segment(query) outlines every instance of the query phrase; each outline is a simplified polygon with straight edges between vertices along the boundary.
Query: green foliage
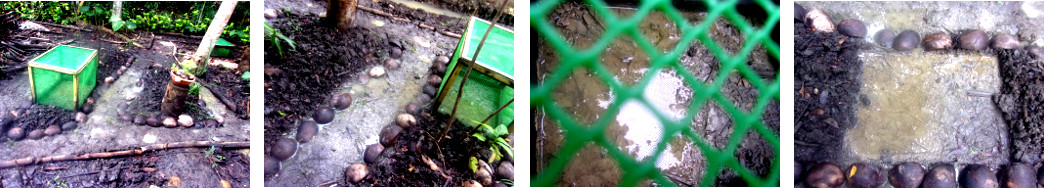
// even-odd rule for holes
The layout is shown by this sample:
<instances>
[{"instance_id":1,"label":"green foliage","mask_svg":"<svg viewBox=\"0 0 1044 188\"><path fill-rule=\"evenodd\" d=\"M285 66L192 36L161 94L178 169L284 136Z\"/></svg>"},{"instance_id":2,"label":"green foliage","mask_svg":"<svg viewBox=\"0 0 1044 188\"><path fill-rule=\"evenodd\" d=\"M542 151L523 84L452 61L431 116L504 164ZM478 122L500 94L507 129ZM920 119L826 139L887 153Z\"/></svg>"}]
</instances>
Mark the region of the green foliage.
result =
<instances>
[{"instance_id":1,"label":"green foliage","mask_svg":"<svg viewBox=\"0 0 1044 188\"><path fill-rule=\"evenodd\" d=\"M250 71L245 71L241 76L241 78L245 81L249 82L250 80Z\"/></svg>"},{"instance_id":2,"label":"green foliage","mask_svg":"<svg viewBox=\"0 0 1044 188\"><path fill-rule=\"evenodd\" d=\"M173 32L191 35L202 35L209 25L221 2L206 1L190 2L161 2L131 1L123 2L122 21L110 21L112 2L100 2L92 1L84 2L81 6L73 2L50 2L30 1L28 2L1 2L0 10L17 12L23 18L36 21L44 21L62 24L73 24L77 18L87 23L111 27L115 31L130 31L139 30ZM249 3L244 1L237 4L232 16L221 37L233 41L238 41L244 44L249 43Z\"/></svg>"},{"instance_id":3,"label":"green foliage","mask_svg":"<svg viewBox=\"0 0 1044 188\"><path fill-rule=\"evenodd\" d=\"M56 2L27 1L23 2L4 2L0 10L7 11L12 11L17 13L22 17L30 20L39 21L45 21L63 24L73 23L73 20L69 19L70 17L74 17L73 12L73 4L65 2Z\"/></svg>"},{"instance_id":4,"label":"green foliage","mask_svg":"<svg viewBox=\"0 0 1044 188\"><path fill-rule=\"evenodd\" d=\"M286 36L282 34L277 30L266 23L265 22L264 28L265 26L265 33L266 37L274 46L277 50L281 57L283 54L283 50L280 43L284 42L291 47L291 51L296 50L296 46L295 42Z\"/></svg>"},{"instance_id":5,"label":"green foliage","mask_svg":"<svg viewBox=\"0 0 1044 188\"><path fill-rule=\"evenodd\" d=\"M199 95L201 85L197 82L193 82L190 86L190 88L188 92L189 95Z\"/></svg>"},{"instance_id":6,"label":"green foliage","mask_svg":"<svg viewBox=\"0 0 1044 188\"><path fill-rule=\"evenodd\" d=\"M510 133L506 126L501 124L502 125L493 126L473 120L472 121L479 125L477 133L472 133L472 136L484 144L492 152L492 156L486 161L490 163L495 160L499 160L505 154L513 158L513 148L507 141L507 137ZM502 149L506 152L501 152Z\"/></svg>"}]
</instances>

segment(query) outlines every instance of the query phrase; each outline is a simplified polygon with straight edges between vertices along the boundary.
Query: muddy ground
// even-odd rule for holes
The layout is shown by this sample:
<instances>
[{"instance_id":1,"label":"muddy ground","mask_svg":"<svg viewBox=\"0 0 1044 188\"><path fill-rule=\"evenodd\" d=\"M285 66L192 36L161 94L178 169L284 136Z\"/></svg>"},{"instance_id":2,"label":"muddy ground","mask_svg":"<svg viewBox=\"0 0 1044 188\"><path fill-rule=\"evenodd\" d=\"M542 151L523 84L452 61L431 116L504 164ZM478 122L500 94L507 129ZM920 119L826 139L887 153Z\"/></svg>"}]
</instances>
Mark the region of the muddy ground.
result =
<instances>
[{"instance_id":1,"label":"muddy ground","mask_svg":"<svg viewBox=\"0 0 1044 188\"><path fill-rule=\"evenodd\" d=\"M179 54L191 53L199 42L198 37L174 36L145 32L123 33L145 48L134 47L94 29L71 29L50 26L51 32L39 32L33 36L59 41L68 41L68 45L99 49L98 85L91 95L95 103L83 123L79 123L77 128L38 140L0 140L0 153L17 154L0 156L0 160L9 160L18 158L78 154L131 149L152 144L191 141L248 141L248 120L238 118L235 112L230 110L208 89L201 89L198 104L202 104L198 110L205 111L197 116L197 123L205 122L203 116L219 118L224 122L221 126L195 126L191 128L161 128L137 125L120 117L117 111L128 110L119 107L134 106L143 114L159 112L157 97L163 95L143 90L147 81L154 81L148 86L163 85L167 82L147 78L149 74L156 74L150 66L156 64L169 66L174 60L171 55L173 48L164 48L162 44L171 44L177 47ZM43 187L65 185L72 187L98 187L121 186L141 187L171 183L197 187L220 187L219 181L226 180L236 187L246 187L249 183L247 150L223 150L217 147L216 151L205 152L203 147L150 152L140 156L113 158L109 159L65 162L1 169L2 184L9 187ZM0 81L0 111L7 113L12 111L27 112L16 118L17 122L28 123L14 125L25 128L38 127L40 122L67 122L73 119L75 111L58 109L48 110L31 100L27 73L23 73ZM226 87L210 87L218 90L227 90L245 87L245 83ZM219 82L209 77L222 77L215 71L199 80ZM250 98L246 93L233 93L231 100ZM105 83L105 77L114 77L113 83ZM126 66L126 70L120 71L121 66ZM235 70L226 70L230 72L241 73ZM127 104L132 101L139 105ZM215 155L221 155L221 161ZM241 48L234 51L246 50Z\"/></svg>"},{"instance_id":2,"label":"muddy ground","mask_svg":"<svg viewBox=\"0 0 1044 188\"><path fill-rule=\"evenodd\" d=\"M859 50L855 54L842 56L841 61L863 61L861 75L844 82L824 76L825 72L813 73L817 69L804 69L821 60L815 58L836 56L836 50L826 48L803 51L801 44L830 47L840 38L821 38L818 45L811 38L800 35L802 26L795 26L797 68L795 77L799 81L804 78L813 84L860 82L857 96L845 91L844 98L834 98L834 89L820 99L816 97L814 87L809 100L801 100L801 82L795 83L796 109L796 159L800 162L832 161L842 165L860 162L884 165L910 161L928 164L943 162L956 162L958 167L971 163L986 164L995 168L1010 162L1015 158L1014 138L1008 134L1011 129L995 100L997 94L1004 93L1006 71L1002 51L991 49L980 51L955 50L929 51L919 48L909 51L896 51L872 40L872 36L885 29L898 33L904 30L912 30L921 36L937 32L954 36L971 29L980 29L991 35L1006 33L1015 35L1022 45L1044 45L1044 29L1039 24L1044 18L1039 13L1044 6L1038 2L800 2L805 9L821 9L835 21L847 19L859 19L867 25L869 38L849 38L846 43L857 43ZM838 118L849 118L847 110L822 109L826 115L815 117L823 106L841 109L854 107L856 120L843 123ZM833 126L816 127L815 119L830 118L837 120L840 130ZM827 139L841 142L824 143Z\"/></svg>"},{"instance_id":3,"label":"muddy ground","mask_svg":"<svg viewBox=\"0 0 1044 188\"><path fill-rule=\"evenodd\" d=\"M372 8L410 21L399 20L356 9L355 28L345 31L339 31L321 25L326 5L321 1L266 1L265 8L278 11L279 15L266 21L298 44L297 50L280 57L274 48L266 48L266 93L265 122L266 154L275 138L295 136L299 122L311 121L314 109L331 106L330 99L334 94L350 93L354 101L348 109L336 111L334 121L320 126L320 131L310 142L299 144L295 155L281 164L281 173L264 178L266 186L318 186L322 185L387 186L457 186L470 175L466 165L461 166L461 157L468 153L468 147L441 148L449 167L438 162L443 169L452 169L452 181L448 181L417 160L420 156L411 151L397 150L385 153L386 159L376 165L370 165L372 175L359 184L345 181L344 172L350 164L363 163L362 154L367 145L377 143L379 129L392 123L396 115L404 112L404 107L410 103L426 106L431 100L422 91L437 55L450 55L459 39L432 31L422 26L431 26L441 31L459 34L463 32L466 20L449 16L440 10L416 10L395 2L359 1L360 6ZM441 128L445 118L434 118L426 113L415 113L422 125L404 131L399 143L429 143L436 131L428 130ZM387 68L384 63L389 59L398 60L400 68L387 70L386 76L372 78L366 74L373 67ZM424 153L430 157L438 156L433 145L424 144ZM462 143L466 136L452 136L451 143ZM394 49L402 50L401 57L393 59L390 53ZM450 135L460 134L455 130Z\"/></svg>"},{"instance_id":4,"label":"muddy ground","mask_svg":"<svg viewBox=\"0 0 1044 188\"><path fill-rule=\"evenodd\" d=\"M661 136L662 127L657 126L649 127L650 122L659 123L650 111L634 102L627 102L604 134L630 157L644 162L655 150L656 144L666 138L674 138L667 144L666 154L657 159L656 166L663 174L677 184L683 186L698 185L705 172L706 160L691 141L680 135ZM651 80L644 94L654 108L677 120L685 114L692 101L692 87L681 78L678 71L685 71L695 75L700 82L711 83L719 73L720 65L706 47L697 42L678 58L685 70L664 69ZM601 118L614 98L612 91L594 72L586 69L578 69L553 90L552 97L557 105L573 115L572 119L590 125ZM623 171L604 149L590 143L581 149L567 165L556 186L616 186L621 179ZM588 49L597 39L611 23L607 23L585 5L570 2L561 4L547 19L562 33L564 38L577 49ZM615 78L626 86L632 86L648 73L649 56L643 53L629 37L617 37L599 60ZM555 120L540 109L533 109L532 178L541 173L564 145L564 133ZM724 147L733 131L731 117L715 102L708 102L692 121L692 129L713 147ZM774 153L772 147L755 133L748 133L744 138L735 156L756 174L764 176L772 169L772 159L779 154ZM640 26L640 33L658 49L666 51L675 46L680 38L677 26L659 12L648 15ZM730 74L721 89L722 94L741 110L748 111L757 100L758 90L739 74ZM560 57L543 38L534 37L533 83L539 83L557 69ZM719 19L710 27L709 34L717 43L731 53L736 52L745 40L742 34L726 21ZM757 47L748 58L748 65L758 73L764 82L771 82L777 73L773 66L773 58L761 47ZM779 101L771 101L762 117L762 123L778 134L779 128ZM724 169L712 185L741 186L746 184L733 172ZM706 12L688 11L682 13L689 23L705 21ZM635 9L615 4L609 10L618 16L625 17L634 14ZM638 185L655 186L655 182L646 179ZM755 26L762 22L750 20Z\"/></svg>"}]
</instances>

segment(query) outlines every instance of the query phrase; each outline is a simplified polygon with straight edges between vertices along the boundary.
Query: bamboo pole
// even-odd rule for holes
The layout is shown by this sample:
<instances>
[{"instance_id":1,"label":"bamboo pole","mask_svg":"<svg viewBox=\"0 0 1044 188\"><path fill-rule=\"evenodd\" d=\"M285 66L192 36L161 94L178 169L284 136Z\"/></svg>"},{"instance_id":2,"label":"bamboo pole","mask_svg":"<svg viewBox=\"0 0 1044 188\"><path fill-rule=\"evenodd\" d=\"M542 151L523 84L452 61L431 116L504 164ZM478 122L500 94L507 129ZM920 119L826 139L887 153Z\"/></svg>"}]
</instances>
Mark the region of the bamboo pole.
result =
<instances>
[{"instance_id":1,"label":"bamboo pole","mask_svg":"<svg viewBox=\"0 0 1044 188\"><path fill-rule=\"evenodd\" d=\"M137 155L141 155L148 152L163 150L184 148L203 147L240 148L249 148L249 141L239 142L225 142L203 141L189 141L187 142L182 142L158 144L149 145L142 147L127 150L107 152L92 153L77 155L57 155L38 158L32 157L28 157L9 160L4 161L0 161L0 169L48 163L79 160L87 160L122 157Z\"/></svg>"}]
</instances>

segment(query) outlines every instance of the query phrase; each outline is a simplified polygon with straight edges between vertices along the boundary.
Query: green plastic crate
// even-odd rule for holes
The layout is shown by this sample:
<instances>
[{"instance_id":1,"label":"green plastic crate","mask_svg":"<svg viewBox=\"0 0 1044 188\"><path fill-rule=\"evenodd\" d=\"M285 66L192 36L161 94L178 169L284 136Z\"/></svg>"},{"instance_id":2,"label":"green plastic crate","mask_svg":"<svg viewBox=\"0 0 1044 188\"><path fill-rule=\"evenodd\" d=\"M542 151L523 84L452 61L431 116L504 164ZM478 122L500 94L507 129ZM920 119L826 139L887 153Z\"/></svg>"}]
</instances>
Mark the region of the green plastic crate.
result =
<instances>
[{"instance_id":1,"label":"green plastic crate","mask_svg":"<svg viewBox=\"0 0 1044 188\"><path fill-rule=\"evenodd\" d=\"M548 42L554 51L564 56L555 68L551 70L549 77L534 87L531 94L531 108L541 109L562 128L565 142L554 155L546 168L532 179L532 186L556 186L566 166L585 145L593 145L605 149L607 153L623 171L620 186L633 186L645 179L653 180L663 186L677 186L671 180L663 175L655 166L666 145L677 137L667 135L681 135L693 141L707 162L706 173L700 180L700 186L712 186L719 173L726 168L733 170L751 186L779 186L780 163L779 136L760 121L770 101L779 101L780 84L778 75L773 82L762 81L755 71L746 64L748 56L757 45L762 45L772 57L779 59L779 45L769 37L780 20L779 6L769 0L758 0L754 1L768 12L769 17L760 30L750 25L736 10L737 1L701 1L707 6L707 16L702 22L690 24L672 4L670 0L643 0L636 8L635 15L625 18L620 18L613 14L605 2L598 0L588 0L584 1L604 23L610 23L602 36L598 36L597 43L586 49L579 49L569 44L547 18L565 0L546 0L532 4L530 23L543 40ZM639 101L646 109L654 109L648 99L643 97L643 92L656 74L646 74L638 84L627 85L613 78L613 73L598 59L616 37L628 37L634 41L650 59L650 67L648 71L653 73L668 69L686 70L678 58L697 41L706 46L720 62L720 69L713 83L701 83L691 72L677 71L692 89L692 104L681 121L670 120L665 112L652 111L662 125L663 135L654 154L643 161L630 157L602 135L627 101ZM615 98L603 114L590 125L585 125L574 117L564 108L556 106L551 93L577 69L586 69L603 81L614 93ZM690 128L693 119L704 104L715 101L731 116L734 123L734 130L725 148L715 148ZM773 146L775 156L773 166L768 175L761 177L743 165L734 155L744 136L751 130ZM662 12L669 19L674 22L682 33L677 45L665 52L660 51L639 32L639 24L654 11ZM730 74L740 74L759 90L757 102L751 112L745 112L726 99L720 90ZM731 54L720 46L707 32L718 18L725 19L746 35L746 41L738 53Z\"/></svg>"},{"instance_id":2,"label":"green plastic crate","mask_svg":"<svg viewBox=\"0 0 1044 188\"><path fill-rule=\"evenodd\" d=\"M212 57L227 57L230 55L231 51L234 46L235 45L222 38L219 38L217 41L211 54Z\"/></svg>"},{"instance_id":3,"label":"green plastic crate","mask_svg":"<svg viewBox=\"0 0 1044 188\"><path fill-rule=\"evenodd\" d=\"M455 50L447 69L449 70L443 77L444 82L440 85L436 100L439 112L447 114L451 113L463 75L469 66L474 66L473 71L469 76L468 82L464 89L464 93L461 98L466 99L459 104L457 118L463 123L470 126L475 126L473 121L481 121L505 104L514 97L513 88L514 58L514 35L511 30L498 26L493 27L483 46L477 62L471 61L482 38L491 22L471 16L463 36ZM513 120L513 103L498 114L498 116L487 123L492 125L501 124L511 124Z\"/></svg>"},{"instance_id":4,"label":"green plastic crate","mask_svg":"<svg viewBox=\"0 0 1044 188\"><path fill-rule=\"evenodd\" d=\"M30 84L34 100L38 103L48 105L52 105L63 109L74 110L84 103L85 100L96 85L96 78L98 62L98 55L97 50L91 49L62 45L56 47L33 59L29 63Z\"/></svg>"}]
</instances>

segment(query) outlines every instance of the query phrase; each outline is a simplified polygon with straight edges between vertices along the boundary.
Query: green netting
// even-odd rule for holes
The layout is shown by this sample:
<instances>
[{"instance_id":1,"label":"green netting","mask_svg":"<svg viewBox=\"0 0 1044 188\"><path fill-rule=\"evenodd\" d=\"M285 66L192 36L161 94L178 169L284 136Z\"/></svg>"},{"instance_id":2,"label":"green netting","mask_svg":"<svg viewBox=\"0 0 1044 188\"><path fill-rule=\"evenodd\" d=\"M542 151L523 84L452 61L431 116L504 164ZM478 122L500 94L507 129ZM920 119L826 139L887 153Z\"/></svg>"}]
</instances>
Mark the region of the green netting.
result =
<instances>
[{"instance_id":1,"label":"green netting","mask_svg":"<svg viewBox=\"0 0 1044 188\"><path fill-rule=\"evenodd\" d=\"M514 68L513 41L514 35L511 31L501 27L494 27L487 38L476 63L471 60L477 50L478 46L490 23L484 20L473 17L469 21L468 26L465 31L465 35L459 42L448 66L449 71L442 77L444 81L438 89L439 112L447 114L451 113L457 94L457 89L462 81L463 75L469 65L476 66L469 78L463 94L456 118L461 119L461 123L471 126L477 125L472 120L481 121L494 112L500 107L513 98L513 78ZM513 103L499 113L497 118L493 118L488 124L494 125L499 124L510 124L513 120Z\"/></svg>"},{"instance_id":2,"label":"green netting","mask_svg":"<svg viewBox=\"0 0 1044 188\"><path fill-rule=\"evenodd\" d=\"M41 104L50 105L65 109L73 110L82 104L96 85L97 63L97 54L96 50L68 46L58 46L35 59L30 62L31 81L33 96L36 101Z\"/></svg>"},{"instance_id":3,"label":"green netting","mask_svg":"<svg viewBox=\"0 0 1044 188\"><path fill-rule=\"evenodd\" d=\"M673 136L663 136L657 145L657 150L645 162L631 158L604 135L606 129L620 111L626 101L636 100L647 109L657 109L641 94L656 74L645 74L637 84L628 86L613 78L613 74L599 61L599 57L616 37L630 37L650 59L650 69L646 72L658 72L666 68L686 70L679 62L679 57L697 40L707 47L720 61L721 67L713 83L703 83L691 73L684 71L677 72L692 89L692 102L684 118L675 122L664 112L652 112L663 125L663 135L681 134L694 142L706 159L707 171L700 181L701 186L710 186L725 167L734 170L751 186L779 186L779 135L761 122L761 117L770 102L779 100L780 85L778 76L770 83L762 81L755 71L746 64L748 56L757 45L762 45L774 58L779 59L779 45L769 37L779 20L779 7L770 0L755 0L770 16L761 29L753 28L735 9L737 1L720 2L711 0L705 1L708 11L706 19L702 23L689 24L669 0L644 0L639 6L634 16L627 18L618 18L610 12L606 3L599 0L586 0L597 15L611 24L603 35L588 49L574 49L546 18L563 0L549 0L533 4L531 11L531 23L540 36L559 54L565 55L542 84L534 87L531 97L531 104L534 109L542 109L562 127L564 136L564 144L545 169L532 180L533 186L554 186L559 179L566 165L582 147L591 143L605 149L624 171L620 186L634 186L644 179L651 179L663 185L675 185L654 166ZM587 69L608 85L615 97L603 115L590 126L585 126L562 108L555 106L551 94L575 69ZM717 102L732 118L735 126L725 148L716 148L710 145L689 127L697 113L709 101ZM733 155L748 131L754 131L772 145L776 154L771 171L766 177L760 177L742 164ZM641 21L653 11L660 11L679 26L682 36L678 44L664 54L641 35L639 28ZM726 99L720 90L731 73L738 73L759 90L758 99L751 112L745 112ZM746 35L746 41L738 53L730 54L715 42L708 33L708 29L719 16L729 22Z\"/></svg>"}]
</instances>

